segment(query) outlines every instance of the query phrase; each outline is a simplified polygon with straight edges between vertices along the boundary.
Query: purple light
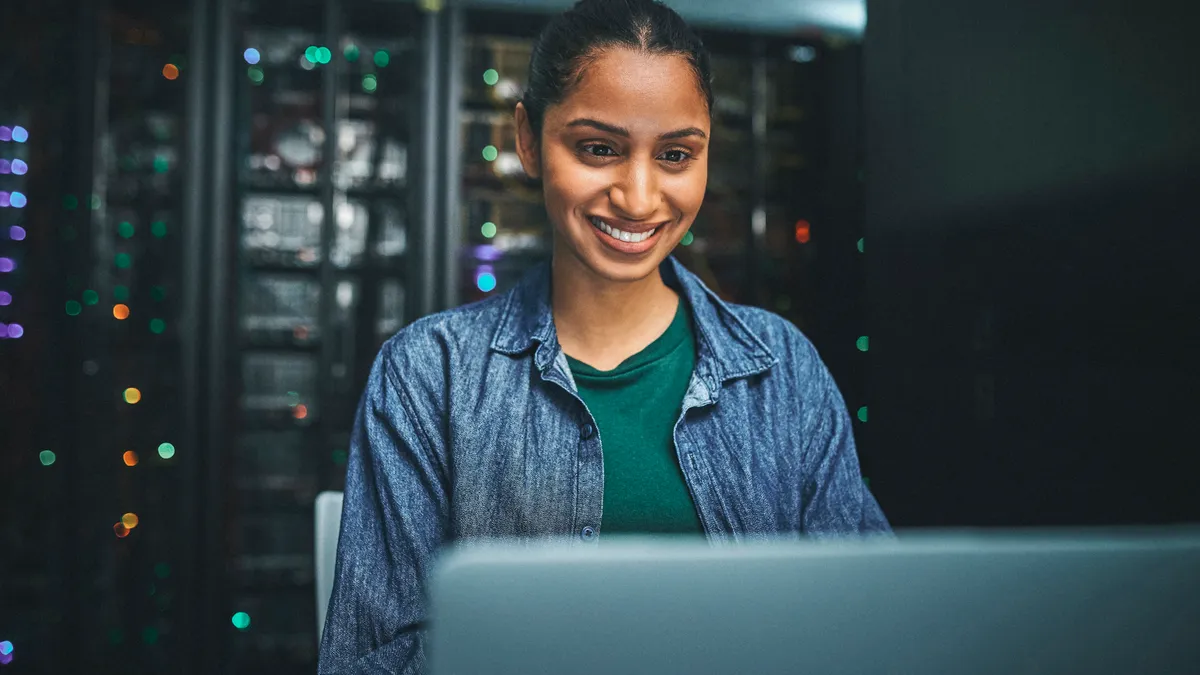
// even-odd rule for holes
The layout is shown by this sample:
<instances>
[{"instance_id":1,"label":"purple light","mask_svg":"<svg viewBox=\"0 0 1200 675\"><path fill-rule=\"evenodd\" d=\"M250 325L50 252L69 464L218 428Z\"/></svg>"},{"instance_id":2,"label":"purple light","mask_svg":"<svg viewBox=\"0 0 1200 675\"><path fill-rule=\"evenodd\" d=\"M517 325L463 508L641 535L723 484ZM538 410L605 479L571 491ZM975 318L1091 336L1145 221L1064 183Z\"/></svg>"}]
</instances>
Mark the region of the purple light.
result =
<instances>
[{"instance_id":1,"label":"purple light","mask_svg":"<svg viewBox=\"0 0 1200 675\"><path fill-rule=\"evenodd\" d=\"M23 143L28 139L28 132L23 126L14 126L11 133L11 137L14 142Z\"/></svg>"},{"instance_id":2,"label":"purple light","mask_svg":"<svg viewBox=\"0 0 1200 675\"><path fill-rule=\"evenodd\" d=\"M0 306L7 306L11 304L12 300L11 294L6 291L0 291Z\"/></svg>"},{"instance_id":3,"label":"purple light","mask_svg":"<svg viewBox=\"0 0 1200 675\"><path fill-rule=\"evenodd\" d=\"M0 191L0 207L6 207L10 206L10 194L5 191Z\"/></svg>"},{"instance_id":4,"label":"purple light","mask_svg":"<svg viewBox=\"0 0 1200 675\"><path fill-rule=\"evenodd\" d=\"M7 339L8 335L7 330L7 324L0 322L0 339Z\"/></svg>"},{"instance_id":5,"label":"purple light","mask_svg":"<svg viewBox=\"0 0 1200 675\"><path fill-rule=\"evenodd\" d=\"M12 137L12 129L7 126L0 126L0 141L10 141Z\"/></svg>"},{"instance_id":6,"label":"purple light","mask_svg":"<svg viewBox=\"0 0 1200 675\"><path fill-rule=\"evenodd\" d=\"M23 208L27 203L27 199L23 193L13 191L10 198L12 207L17 208Z\"/></svg>"},{"instance_id":7,"label":"purple light","mask_svg":"<svg viewBox=\"0 0 1200 675\"><path fill-rule=\"evenodd\" d=\"M7 333L10 338L16 339L22 337L24 333L23 327L19 324L14 323L8 325Z\"/></svg>"},{"instance_id":8,"label":"purple light","mask_svg":"<svg viewBox=\"0 0 1200 675\"><path fill-rule=\"evenodd\" d=\"M4 257L0 257L0 271L5 273L10 272L14 270L16 266L13 260L9 258Z\"/></svg>"},{"instance_id":9,"label":"purple light","mask_svg":"<svg viewBox=\"0 0 1200 675\"><path fill-rule=\"evenodd\" d=\"M0 159L0 174L7 174L11 172L11 162L6 159Z\"/></svg>"},{"instance_id":10,"label":"purple light","mask_svg":"<svg viewBox=\"0 0 1200 675\"><path fill-rule=\"evenodd\" d=\"M9 234L11 239L17 241L21 241L25 239L27 233L25 229L20 226L15 225L10 227Z\"/></svg>"},{"instance_id":11,"label":"purple light","mask_svg":"<svg viewBox=\"0 0 1200 675\"><path fill-rule=\"evenodd\" d=\"M12 662L13 656L11 652L7 653L0 654L0 665L7 665Z\"/></svg>"},{"instance_id":12,"label":"purple light","mask_svg":"<svg viewBox=\"0 0 1200 675\"><path fill-rule=\"evenodd\" d=\"M474 257L478 260L486 262L493 262L498 260L502 257L503 253L493 245L478 245L474 247Z\"/></svg>"},{"instance_id":13,"label":"purple light","mask_svg":"<svg viewBox=\"0 0 1200 675\"><path fill-rule=\"evenodd\" d=\"M14 175L25 175L28 170L28 165L23 160L15 159L11 163L11 170Z\"/></svg>"}]
</instances>

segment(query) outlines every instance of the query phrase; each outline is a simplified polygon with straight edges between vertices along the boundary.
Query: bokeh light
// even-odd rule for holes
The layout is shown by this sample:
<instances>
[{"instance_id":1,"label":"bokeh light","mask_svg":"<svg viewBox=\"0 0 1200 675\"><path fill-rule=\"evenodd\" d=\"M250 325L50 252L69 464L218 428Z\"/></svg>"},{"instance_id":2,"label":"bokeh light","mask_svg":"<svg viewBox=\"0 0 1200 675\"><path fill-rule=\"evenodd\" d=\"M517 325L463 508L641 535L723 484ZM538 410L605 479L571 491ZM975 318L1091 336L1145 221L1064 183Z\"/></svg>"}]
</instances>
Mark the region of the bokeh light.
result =
<instances>
[{"instance_id":1,"label":"bokeh light","mask_svg":"<svg viewBox=\"0 0 1200 675\"><path fill-rule=\"evenodd\" d=\"M368 93L376 91L377 87L377 77L373 74L365 74L362 79L362 89Z\"/></svg>"},{"instance_id":2,"label":"bokeh light","mask_svg":"<svg viewBox=\"0 0 1200 675\"><path fill-rule=\"evenodd\" d=\"M164 579L170 576L170 565L164 562L160 562L155 565L154 572L159 579Z\"/></svg>"},{"instance_id":3,"label":"bokeh light","mask_svg":"<svg viewBox=\"0 0 1200 675\"><path fill-rule=\"evenodd\" d=\"M483 74L483 79L486 84L493 87L499 80L499 73L494 69L488 69Z\"/></svg>"},{"instance_id":4,"label":"bokeh light","mask_svg":"<svg viewBox=\"0 0 1200 675\"><path fill-rule=\"evenodd\" d=\"M261 84L264 79L264 72L259 66L250 66L247 70L247 75L250 80L256 84Z\"/></svg>"},{"instance_id":5,"label":"bokeh light","mask_svg":"<svg viewBox=\"0 0 1200 675\"><path fill-rule=\"evenodd\" d=\"M811 228L810 223L806 220L799 220L795 225L795 239L798 244L807 244L811 238Z\"/></svg>"},{"instance_id":6,"label":"bokeh light","mask_svg":"<svg viewBox=\"0 0 1200 675\"><path fill-rule=\"evenodd\" d=\"M16 268L16 264L12 259L5 257L0 257L0 272L5 272L3 273L12 272Z\"/></svg>"},{"instance_id":7,"label":"bokeh light","mask_svg":"<svg viewBox=\"0 0 1200 675\"><path fill-rule=\"evenodd\" d=\"M318 48L317 49L317 62L323 64L327 64L331 62L332 56L331 50L323 46Z\"/></svg>"},{"instance_id":8,"label":"bokeh light","mask_svg":"<svg viewBox=\"0 0 1200 675\"><path fill-rule=\"evenodd\" d=\"M122 303L128 301L129 297L129 288L123 285L116 285L113 289L113 296L115 300Z\"/></svg>"},{"instance_id":9,"label":"bokeh light","mask_svg":"<svg viewBox=\"0 0 1200 675\"><path fill-rule=\"evenodd\" d=\"M308 410L306 404L298 404L293 407L293 417L298 420L307 418L308 414Z\"/></svg>"},{"instance_id":10,"label":"bokeh light","mask_svg":"<svg viewBox=\"0 0 1200 675\"><path fill-rule=\"evenodd\" d=\"M681 240L681 245L685 246L689 246L693 243L694 239L693 233L689 230L683 237Z\"/></svg>"},{"instance_id":11,"label":"bokeh light","mask_svg":"<svg viewBox=\"0 0 1200 675\"><path fill-rule=\"evenodd\" d=\"M99 300L99 295L95 290L88 289L83 292L82 296L84 304L89 305L89 306L98 304Z\"/></svg>"},{"instance_id":12,"label":"bokeh light","mask_svg":"<svg viewBox=\"0 0 1200 675\"><path fill-rule=\"evenodd\" d=\"M63 199L63 205L65 209L70 210L75 210L78 206L78 198L73 195L66 195Z\"/></svg>"},{"instance_id":13,"label":"bokeh light","mask_svg":"<svg viewBox=\"0 0 1200 675\"><path fill-rule=\"evenodd\" d=\"M25 175L28 170L28 166L22 159L13 159L11 165L11 172L16 175Z\"/></svg>"},{"instance_id":14,"label":"bokeh light","mask_svg":"<svg viewBox=\"0 0 1200 675\"><path fill-rule=\"evenodd\" d=\"M162 68L162 73L165 78L169 80L176 80L179 76L179 70L176 65L168 63Z\"/></svg>"},{"instance_id":15,"label":"bokeh light","mask_svg":"<svg viewBox=\"0 0 1200 675\"><path fill-rule=\"evenodd\" d=\"M344 55L348 62L354 62L358 59L360 52L359 47L353 44L349 44L344 49Z\"/></svg>"},{"instance_id":16,"label":"bokeh light","mask_svg":"<svg viewBox=\"0 0 1200 675\"><path fill-rule=\"evenodd\" d=\"M78 301L72 300L66 302L65 309L66 313L70 316L76 316L81 313L82 307Z\"/></svg>"},{"instance_id":17,"label":"bokeh light","mask_svg":"<svg viewBox=\"0 0 1200 675\"><path fill-rule=\"evenodd\" d=\"M6 306L10 305L12 301L12 297L10 293L6 291L0 291L0 306Z\"/></svg>"},{"instance_id":18,"label":"bokeh light","mask_svg":"<svg viewBox=\"0 0 1200 675\"><path fill-rule=\"evenodd\" d=\"M381 68L389 65L390 61L390 54L384 50L375 51L374 58L374 62L376 66Z\"/></svg>"},{"instance_id":19,"label":"bokeh light","mask_svg":"<svg viewBox=\"0 0 1200 675\"><path fill-rule=\"evenodd\" d=\"M23 241L26 237L26 230L20 226L14 225L9 228L9 234L11 240L18 241Z\"/></svg>"},{"instance_id":20,"label":"bokeh light","mask_svg":"<svg viewBox=\"0 0 1200 675\"><path fill-rule=\"evenodd\" d=\"M125 513L121 518L121 522L127 529L133 529L137 527L139 523L139 518L135 513L129 512L131 513Z\"/></svg>"},{"instance_id":21,"label":"bokeh light","mask_svg":"<svg viewBox=\"0 0 1200 675\"><path fill-rule=\"evenodd\" d=\"M130 267L131 263L131 256L126 253L117 253L114 257L114 263L117 268L122 269L126 269Z\"/></svg>"},{"instance_id":22,"label":"bokeh light","mask_svg":"<svg viewBox=\"0 0 1200 675\"><path fill-rule=\"evenodd\" d=\"M498 227L492 222L489 221L484 223L481 228L481 234L486 238L492 238L496 236Z\"/></svg>"},{"instance_id":23,"label":"bokeh light","mask_svg":"<svg viewBox=\"0 0 1200 675\"><path fill-rule=\"evenodd\" d=\"M44 466L49 466L55 463L56 459L56 454L50 450L42 450L39 454L39 461Z\"/></svg>"},{"instance_id":24,"label":"bokeh light","mask_svg":"<svg viewBox=\"0 0 1200 675\"><path fill-rule=\"evenodd\" d=\"M124 452L122 456L123 462L126 466L132 467L137 465L139 460L138 454L134 451L130 450Z\"/></svg>"},{"instance_id":25,"label":"bokeh light","mask_svg":"<svg viewBox=\"0 0 1200 675\"><path fill-rule=\"evenodd\" d=\"M27 141L29 136L28 131L23 127L18 125L13 127L11 133L11 141L19 143L23 143Z\"/></svg>"},{"instance_id":26,"label":"bokeh light","mask_svg":"<svg viewBox=\"0 0 1200 675\"><path fill-rule=\"evenodd\" d=\"M23 193L15 191L11 193L10 200L11 206L14 208L23 208L27 203L27 198Z\"/></svg>"},{"instance_id":27,"label":"bokeh light","mask_svg":"<svg viewBox=\"0 0 1200 675\"><path fill-rule=\"evenodd\" d=\"M128 306L124 304L119 303L114 305L112 311L113 316L118 320L124 320L128 318L130 314L130 310Z\"/></svg>"},{"instance_id":28,"label":"bokeh light","mask_svg":"<svg viewBox=\"0 0 1200 675\"><path fill-rule=\"evenodd\" d=\"M304 56L307 61L314 64L318 63L318 48L315 46L310 46L306 48Z\"/></svg>"},{"instance_id":29,"label":"bokeh light","mask_svg":"<svg viewBox=\"0 0 1200 675\"><path fill-rule=\"evenodd\" d=\"M172 443L167 442L159 444L158 451L161 458L166 459L172 458L175 454L176 450Z\"/></svg>"},{"instance_id":30,"label":"bokeh light","mask_svg":"<svg viewBox=\"0 0 1200 675\"><path fill-rule=\"evenodd\" d=\"M861 422L866 423L868 420L868 408L865 406L858 408L857 417Z\"/></svg>"},{"instance_id":31,"label":"bokeh light","mask_svg":"<svg viewBox=\"0 0 1200 675\"><path fill-rule=\"evenodd\" d=\"M159 318L151 319L149 326L150 331L155 334L162 334L165 330L165 321Z\"/></svg>"},{"instance_id":32,"label":"bokeh light","mask_svg":"<svg viewBox=\"0 0 1200 675\"><path fill-rule=\"evenodd\" d=\"M117 522L113 527L115 535L119 538L123 538L127 537L130 531L123 523Z\"/></svg>"},{"instance_id":33,"label":"bokeh light","mask_svg":"<svg viewBox=\"0 0 1200 675\"><path fill-rule=\"evenodd\" d=\"M487 161L494 161L498 155L498 151L496 147L491 145L487 145L482 151L482 157Z\"/></svg>"},{"instance_id":34,"label":"bokeh light","mask_svg":"<svg viewBox=\"0 0 1200 675\"><path fill-rule=\"evenodd\" d=\"M161 238L165 236L167 232L167 228L164 221L159 220L152 223L151 230L152 235L157 238Z\"/></svg>"},{"instance_id":35,"label":"bokeh light","mask_svg":"<svg viewBox=\"0 0 1200 675\"><path fill-rule=\"evenodd\" d=\"M250 627L251 619L247 613L243 612L236 612L231 619L232 623L238 630L245 631Z\"/></svg>"},{"instance_id":36,"label":"bokeh light","mask_svg":"<svg viewBox=\"0 0 1200 675\"><path fill-rule=\"evenodd\" d=\"M868 336L860 336L856 341L856 345L859 350L863 352L867 352L869 348L869 340Z\"/></svg>"},{"instance_id":37,"label":"bokeh light","mask_svg":"<svg viewBox=\"0 0 1200 675\"><path fill-rule=\"evenodd\" d=\"M153 300L157 301L161 301L165 299L165 288L161 286L156 285L151 288L151 296Z\"/></svg>"},{"instance_id":38,"label":"bokeh light","mask_svg":"<svg viewBox=\"0 0 1200 675\"><path fill-rule=\"evenodd\" d=\"M12 130L9 126L0 125L0 141L12 141Z\"/></svg>"},{"instance_id":39,"label":"bokeh light","mask_svg":"<svg viewBox=\"0 0 1200 675\"><path fill-rule=\"evenodd\" d=\"M142 632L142 639L145 645L153 645L157 642L159 635L158 630L152 626L146 626Z\"/></svg>"},{"instance_id":40,"label":"bokeh light","mask_svg":"<svg viewBox=\"0 0 1200 675\"><path fill-rule=\"evenodd\" d=\"M857 242L857 249L860 253L864 252L864 238L860 238Z\"/></svg>"},{"instance_id":41,"label":"bokeh light","mask_svg":"<svg viewBox=\"0 0 1200 675\"><path fill-rule=\"evenodd\" d=\"M131 387L124 389L123 396L124 401L130 404L136 404L141 400L142 394L138 388Z\"/></svg>"},{"instance_id":42,"label":"bokeh light","mask_svg":"<svg viewBox=\"0 0 1200 675\"><path fill-rule=\"evenodd\" d=\"M254 48L247 48L243 55L246 62L251 65L254 65L259 63L261 57L259 51Z\"/></svg>"},{"instance_id":43,"label":"bokeh light","mask_svg":"<svg viewBox=\"0 0 1200 675\"><path fill-rule=\"evenodd\" d=\"M135 232L134 226L129 221L122 221L118 226L118 234L123 238L131 238Z\"/></svg>"},{"instance_id":44,"label":"bokeh light","mask_svg":"<svg viewBox=\"0 0 1200 675\"><path fill-rule=\"evenodd\" d=\"M494 290L498 284L495 275L490 272L480 272L476 278L476 284L478 289L486 293Z\"/></svg>"},{"instance_id":45,"label":"bokeh light","mask_svg":"<svg viewBox=\"0 0 1200 675\"><path fill-rule=\"evenodd\" d=\"M7 337L14 339L22 337L24 333L23 325L12 323L7 326Z\"/></svg>"},{"instance_id":46,"label":"bokeh light","mask_svg":"<svg viewBox=\"0 0 1200 675\"><path fill-rule=\"evenodd\" d=\"M4 640L6 641L0 641L0 655L7 655L13 653L13 645L10 641Z\"/></svg>"}]
</instances>

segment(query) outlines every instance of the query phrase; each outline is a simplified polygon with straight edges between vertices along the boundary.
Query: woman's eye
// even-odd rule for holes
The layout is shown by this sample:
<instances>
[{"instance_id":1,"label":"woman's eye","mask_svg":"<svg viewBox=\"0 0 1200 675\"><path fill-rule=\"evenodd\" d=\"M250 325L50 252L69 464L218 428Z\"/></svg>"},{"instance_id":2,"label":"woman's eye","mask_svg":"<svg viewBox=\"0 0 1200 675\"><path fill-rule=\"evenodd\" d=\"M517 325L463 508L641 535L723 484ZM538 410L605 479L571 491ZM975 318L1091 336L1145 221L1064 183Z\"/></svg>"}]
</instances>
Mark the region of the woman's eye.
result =
<instances>
[{"instance_id":1,"label":"woman's eye","mask_svg":"<svg viewBox=\"0 0 1200 675\"><path fill-rule=\"evenodd\" d=\"M667 162L674 163L681 163L690 158L689 154L681 150L670 150L662 154L662 156Z\"/></svg>"},{"instance_id":2,"label":"woman's eye","mask_svg":"<svg viewBox=\"0 0 1200 675\"><path fill-rule=\"evenodd\" d=\"M616 154L615 150L609 146L601 144L589 144L584 147L584 151L588 154L598 157L606 157L615 156Z\"/></svg>"}]
</instances>

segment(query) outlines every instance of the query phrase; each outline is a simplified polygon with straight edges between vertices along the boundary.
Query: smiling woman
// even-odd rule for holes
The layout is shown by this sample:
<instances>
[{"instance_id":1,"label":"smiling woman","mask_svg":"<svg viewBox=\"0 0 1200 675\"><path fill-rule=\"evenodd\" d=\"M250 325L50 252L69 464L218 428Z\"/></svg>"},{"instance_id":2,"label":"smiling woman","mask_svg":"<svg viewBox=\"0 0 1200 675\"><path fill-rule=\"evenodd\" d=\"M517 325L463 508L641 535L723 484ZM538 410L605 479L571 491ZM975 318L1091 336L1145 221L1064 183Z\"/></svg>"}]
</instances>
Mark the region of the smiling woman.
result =
<instances>
[{"instance_id":1,"label":"smiling woman","mask_svg":"<svg viewBox=\"0 0 1200 675\"><path fill-rule=\"evenodd\" d=\"M425 582L436 553L445 543L502 537L522 542L555 537L582 547L615 533L675 533L732 541L768 535L819 536L891 532L887 521L860 476L850 419L839 391L810 343L790 322L766 311L724 303L670 255L693 225L706 194L713 100L709 56L697 35L672 10L654 0L583 0L548 24L532 51L528 89L514 110L519 159L527 175L539 179L554 236L552 259L507 293L417 321L388 341L376 361L352 436L336 577L322 641L320 673L424 670Z\"/></svg>"}]
</instances>

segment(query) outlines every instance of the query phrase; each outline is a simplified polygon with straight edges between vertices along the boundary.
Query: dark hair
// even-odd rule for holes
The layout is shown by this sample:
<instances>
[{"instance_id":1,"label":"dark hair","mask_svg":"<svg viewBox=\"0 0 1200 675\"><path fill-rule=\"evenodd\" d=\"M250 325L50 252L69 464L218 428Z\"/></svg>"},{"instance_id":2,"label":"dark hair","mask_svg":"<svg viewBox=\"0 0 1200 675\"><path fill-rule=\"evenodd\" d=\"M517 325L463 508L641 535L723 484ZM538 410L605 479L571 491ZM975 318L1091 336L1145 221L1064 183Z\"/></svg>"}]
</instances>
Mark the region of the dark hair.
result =
<instances>
[{"instance_id":1,"label":"dark hair","mask_svg":"<svg viewBox=\"0 0 1200 675\"><path fill-rule=\"evenodd\" d=\"M581 79L586 66L608 48L630 48L661 55L680 55L687 59L695 73L698 85L711 113L713 102L710 57L700 38L676 12L657 0L579 0L572 8L554 18L541 32L532 50L527 88L522 100L536 137L540 137L545 112L549 106L560 102Z\"/></svg>"}]
</instances>

